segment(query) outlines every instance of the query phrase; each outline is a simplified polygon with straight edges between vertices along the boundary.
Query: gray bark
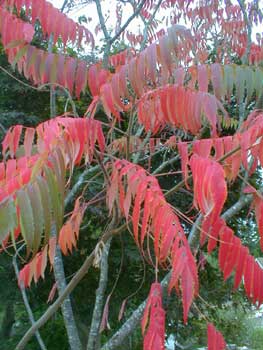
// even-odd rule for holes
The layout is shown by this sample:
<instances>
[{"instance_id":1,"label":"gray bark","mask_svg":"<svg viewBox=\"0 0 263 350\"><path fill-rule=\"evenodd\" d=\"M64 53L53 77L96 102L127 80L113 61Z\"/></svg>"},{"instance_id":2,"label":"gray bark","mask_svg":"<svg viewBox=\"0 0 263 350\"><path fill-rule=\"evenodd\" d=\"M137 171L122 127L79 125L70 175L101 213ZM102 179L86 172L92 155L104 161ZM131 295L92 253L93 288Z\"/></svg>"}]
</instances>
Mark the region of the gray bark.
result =
<instances>
[{"instance_id":1,"label":"gray bark","mask_svg":"<svg viewBox=\"0 0 263 350\"><path fill-rule=\"evenodd\" d=\"M61 306L62 313L69 342L71 350L81 350L82 348L78 333L74 316L71 303L70 296L68 295L63 302ZM55 279L57 284L59 295L62 294L66 287L66 282L64 268L63 264L62 255L59 247L57 245L54 261L54 266L53 264Z\"/></svg>"},{"instance_id":2,"label":"gray bark","mask_svg":"<svg viewBox=\"0 0 263 350\"><path fill-rule=\"evenodd\" d=\"M94 307L93 312L92 319L89 336L87 346L87 350L96 350L100 348L100 327L103 309L105 291L107 286L108 278L108 258L111 242L110 238L105 245L102 255L101 260L100 269L101 269L98 289L96 291L96 298Z\"/></svg>"},{"instance_id":3,"label":"gray bark","mask_svg":"<svg viewBox=\"0 0 263 350\"><path fill-rule=\"evenodd\" d=\"M63 302L61 306L62 313L67 334L68 340L71 350L81 350L82 348L74 316L70 299L70 295L68 295ZM66 287L66 282L63 261L61 251L57 244L54 260L54 264L53 266L55 278L57 285L59 295L62 294ZM56 116L56 93L53 85L50 88L50 117L53 118ZM51 34L48 45L48 52L52 52L53 39L53 35ZM66 6L66 2L63 3L63 9L65 4ZM56 236L56 231L52 233Z\"/></svg>"}]
</instances>

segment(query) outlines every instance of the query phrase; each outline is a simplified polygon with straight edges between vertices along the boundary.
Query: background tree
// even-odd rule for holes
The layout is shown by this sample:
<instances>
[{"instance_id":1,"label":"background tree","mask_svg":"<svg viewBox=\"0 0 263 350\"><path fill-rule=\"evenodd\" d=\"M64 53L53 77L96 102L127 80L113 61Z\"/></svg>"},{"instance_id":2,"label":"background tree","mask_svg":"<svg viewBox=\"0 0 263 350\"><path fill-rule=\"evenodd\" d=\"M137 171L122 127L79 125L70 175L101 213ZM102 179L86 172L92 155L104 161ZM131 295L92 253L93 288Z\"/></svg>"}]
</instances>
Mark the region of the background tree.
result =
<instances>
[{"instance_id":1,"label":"background tree","mask_svg":"<svg viewBox=\"0 0 263 350\"><path fill-rule=\"evenodd\" d=\"M58 298L31 327L16 348L23 349L39 328L45 324L65 300L62 312L71 348L114 349L133 333L129 346L134 349L140 338L134 332L141 318L146 303L137 306L146 296L153 280L143 319L144 349L163 348L165 335L162 292L159 281L164 277L162 284L170 293L163 301L169 318L167 333L176 331L177 343L191 334L196 318L208 321L208 349L223 349L223 338L210 322L214 321L223 332L223 325L209 304L209 286L213 288L216 254L214 250L219 242L219 268L227 280L231 275L237 289L243 276L246 296L258 305L262 300L262 270L242 242L249 245L256 240L239 229L245 223L248 206L252 201L261 236L262 204L258 166L262 161L262 120L260 98L263 74L259 64L262 58L261 37L257 36L258 44L251 43L252 25L261 21L262 13L257 2L222 3L218 1L206 1L202 3L175 1L118 1L116 9L116 28L112 31L108 28L101 1L94 1L99 21L97 28L104 36L104 59L88 67L85 57L77 58L83 38L94 47L94 36L87 28L72 21L45 1L37 1L2 1L0 16L1 39L10 63L41 89L51 88L51 116L58 107L53 104L63 95L72 109L72 115L77 116L83 105L73 101L72 95L79 97L88 87L92 98L85 113L86 119L64 117L45 122L35 129L16 126L9 130L3 142L2 185L0 214L2 246L9 251L10 245L16 247L15 260L19 256L30 261L20 270L20 287L22 291L45 273L47 258L53 267L59 292ZM217 288L217 303L223 311L228 302L237 305L239 299L222 285L222 292ZM87 282L91 291L98 282L96 295L87 300L85 282L79 283L92 265L101 270L98 277L95 269ZM66 275L74 275L66 287L60 248L66 256L76 246L81 222L79 250L65 260ZM114 297L121 310L120 319L126 307L129 317L118 330ZM130 33L129 24L138 17L144 25L143 32ZM117 47L125 47L125 40L135 47L116 54ZM131 14L127 21L122 21L124 12L129 6ZM165 20L172 26L166 31L160 25ZM185 342L203 342L204 335ZM182 302L174 299L173 288L182 298ZM63 10L75 3L64 1ZM181 319L182 312L184 322L189 321L188 332ZM242 210L242 220L233 219ZM166 277L160 268L171 270ZM229 220L237 235L225 223ZM189 29L178 23L184 19ZM94 62L94 52L86 58ZM51 338L48 342L65 342ZM164 20L158 21L158 10ZM132 283L126 284L128 273ZM246 119L256 104L256 110ZM134 289L133 280L139 285ZM150 264L144 267L143 260Z\"/></svg>"}]
</instances>

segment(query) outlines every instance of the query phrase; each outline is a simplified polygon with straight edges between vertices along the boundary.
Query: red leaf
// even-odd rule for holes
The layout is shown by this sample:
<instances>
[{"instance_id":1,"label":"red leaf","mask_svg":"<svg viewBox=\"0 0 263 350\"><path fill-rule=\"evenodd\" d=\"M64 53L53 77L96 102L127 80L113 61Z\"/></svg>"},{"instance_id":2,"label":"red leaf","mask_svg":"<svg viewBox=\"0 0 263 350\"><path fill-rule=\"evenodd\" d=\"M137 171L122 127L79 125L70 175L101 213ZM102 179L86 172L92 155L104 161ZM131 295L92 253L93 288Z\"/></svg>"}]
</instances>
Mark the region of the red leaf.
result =
<instances>
[{"instance_id":1,"label":"red leaf","mask_svg":"<svg viewBox=\"0 0 263 350\"><path fill-rule=\"evenodd\" d=\"M32 278L32 275L30 271L30 265L28 264L26 264L20 272L19 275L19 279L18 281L20 286L21 280L23 283L25 288L30 286Z\"/></svg>"},{"instance_id":2,"label":"red leaf","mask_svg":"<svg viewBox=\"0 0 263 350\"><path fill-rule=\"evenodd\" d=\"M217 63L213 63L212 65L211 63L211 78L215 95L219 100L221 99L222 95L222 88L223 84L222 79L222 70L221 65Z\"/></svg>"},{"instance_id":3,"label":"red leaf","mask_svg":"<svg viewBox=\"0 0 263 350\"><path fill-rule=\"evenodd\" d=\"M122 319L124 314L127 301L127 299L125 299L122 303L121 308L119 312L118 319L118 321L122 321L120 320Z\"/></svg>"},{"instance_id":4,"label":"red leaf","mask_svg":"<svg viewBox=\"0 0 263 350\"><path fill-rule=\"evenodd\" d=\"M35 133L35 129L33 128L26 128L24 141L25 155L26 156L28 157L31 156L32 146L34 139Z\"/></svg>"},{"instance_id":5,"label":"red leaf","mask_svg":"<svg viewBox=\"0 0 263 350\"><path fill-rule=\"evenodd\" d=\"M180 239L179 236L175 241L173 248L172 274L169 285L169 293L173 287L177 290L177 293L179 293L179 287L178 283L181 282L181 288L183 300L184 320L185 324L187 321L188 313L193 300L194 296L198 294L198 280L197 269L195 261L187 241L185 238Z\"/></svg>"},{"instance_id":6,"label":"red leaf","mask_svg":"<svg viewBox=\"0 0 263 350\"><path fill-rule=\"evenodd\" d=\"M52 266L53 266L55 254L57 241L56 237L51 237L49 240L49 247L48 254L51 267Z\"/></svg>"},{"instance_id":7,"label":"red leaf","mask_svg":"<svg viewBox=\"0 0 263 350\"><path fill-rule=\"evenodd\" d=\"M250 255L248 255L246 262L244 273L244 285L246 293L249 299L253 300L254 284L254 269L255 263L254 258Z\"/></svg>"},{"instance_id":8,"label":"red leaf","mask_svg":"<svg viewBox=\"0 0 263 350\"><path fill-rule=\"evenodd\" d=\"M178 145L178 149L181 159L181 165L183 176L183 178L185 182L186 187L189 189L188 182L187 184L188 172L188 167L189 163L188 154L188 144L185 142L178 142L177 147Z\"/></svg>"},{"instance_id":9,"label":"red leaf","mask_svg":"<svg viewBox=\"0 0 263 350\"><path fill-rule=\"evenodd\" d=\"M84 203L81 207L80 202L80 197L76 200L75 204L74 209L71 216L63 226L60 231L58 243L64 255L65 255L69 252L71 253L74 246L76 248L77 241L79 233L80 226L82 219L84 213L86 208L86 206Z\"/></svg>"},{"instance_id":10,"label":"red leaf","mask_svg":"<svg viewBox=\"0 0 263 350\"><path fill-rule=\"evenodd\" d=\"M66 61L65 72L66 70L66 86L69 90L72 95L74 83L75 78L75 74L76 70L77 62L75 59L71 58L67 58Z\"/></svg>"},{"instance_id":11,"label":"red leaf","mask_svg":"<svg viewBox=\"0 0 263 350\"><path fill-rule=\"evenodd\" d=\"M259 233L260 237L260 245L262 252L263 250L263 199L256 195L254 201L255 207L255 211L257 223Z\"/></svg>"},{"instance_id":12,"label":"red leaf","mask_svg":"<svg viewBox=\"0 0 263 350\"><path fill-rule=\"evenodd\" d=\"M51 290L50 291L48 298L47 303L51 303L53 300L57 290L57 283L56 281L53 285Z\"/></svg>"},{"instance_id":13,"label":"red leaf","mask_svg":"<svg viewBox=\"0 0 263 350\"><path fill-rule=\"evenodd\" d=\"M87 66L85 61L79 61L78 64L76 74L75 84L76 94L77 97L80 98L80 93L85 91L87 84Z\"/></svg>"},{"instance_id":14,"label":"red leaf","mask_svg":"<svg viewBox=\"0 0 263 350\"><path fill-rule=\"evenodd\" d=\"M208 92L208 83L209 81L208 76L207 65L203 64L204 65L198 65L198 83L199 91L206 92Z\"/></svg>"},{"instance_id":15,"label":"red leaf","mask_svg":"<svg viewBox=\"0 0 263 350\"><path fill-rule=\"evenodd\" d=\"M208 347L208 350L222 350L226 349L226 344L224 339L221 333L218 331L216 329L212 323L208 323L207 328Z\"/></svg>"},{"instance_id":16,"label":"red leaf","mask_svg":"<svg viewBox=\"0 0 263 350\"><path fill-rule=\"evenodd\" d=\"M235 277L234 284L234 288L237 289L242 279L243 274L246 267L247 259L249 253L247 247L242 246L239 255L239 259L237 265Z\"/></svg>"},{"instance_id":17,"label":"red leaf","mask_svg":"<svg viewBox=\"0 0 263 350\"><path fill-rule=\"evenodd\" d=\"M209 216L212 224L217 220L222 210L225 201L227 197L227 188L226 183L224 177L224 170L220 164L210 159L200 157L195 154L190 158L190 165L192 170L194 186L194 205L200 208L201 212L207 217Z\"/></svg>"},{"instance_id":18,"label":"red leaf","mask_svg":"<svg viewBox=\"0 0 263 350\"><path fill-rule=\"evenodd\" d=\"M164 350L165 334L165 313L162 307L162 288L160 284L156 282L152 284L151 288L147 302L142 320L142 333L146 335L144 335L144 350Z\"/></svg>"},{"instance_id":19,"label":"red leaf","mask_svg":"<svg viewBox=\"0 0 263 350\"><path fill-rule=\"evenodd\" d=\"M102 318L100 326L100 333L104 331L105 329L109 330L110 328L109 321L108 323L109 309L109 304L111 296L111 295L112 294L108 295L104 308L102 316Z\"/></svg>"}]
</instances>

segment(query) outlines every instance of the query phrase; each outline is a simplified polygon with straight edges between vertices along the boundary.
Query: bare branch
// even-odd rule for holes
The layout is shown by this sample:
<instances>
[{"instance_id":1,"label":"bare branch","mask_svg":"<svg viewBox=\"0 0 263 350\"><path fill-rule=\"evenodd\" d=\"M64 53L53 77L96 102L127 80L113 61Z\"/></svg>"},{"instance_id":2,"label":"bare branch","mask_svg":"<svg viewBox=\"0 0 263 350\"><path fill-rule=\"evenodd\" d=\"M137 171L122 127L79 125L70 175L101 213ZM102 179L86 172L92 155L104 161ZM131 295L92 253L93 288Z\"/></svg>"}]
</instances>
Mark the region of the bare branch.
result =
<instances>
[{"instance_id":1,"label":"bare branch","mask_svg":"<svg viewBox=\"0 0 263 350\"><path fill-rule=\"evenodd\" d=\"M68 193L65 199L64 203L65 207L71 202L79 189L81 187L86 176L100 169L100 165L98 165L93 167L87 168L85 169L78 178L77 182L76 182L72 188Z\"/></svg>"},{"instance_id":2,"label":"bare branch","mask_svg":"<svg viewBox=\"0 0 263 350\"><path fill-rule=\"evenodd\" d=\"M137 164L139 161L139 159L142 153L145 148L146 144L148 143L151 136L151 131L148 131L148 132L144 140L140 146L137 152L134 154L133 159L133 163Z\"/></svg>"},{"instance_id":3,"label":"bare branch","mask_svg":"<svg viewBox=\"0 0 263 350\"><path fill-rule=\"evenodd\" d=\"M133 19L137 16L138 16L146 1L147 0L142 0L142 1L135 11L134 12L128 19L125 23L120 29L109 41L110 45L114 43L114 42L122 33L128 26Z\"/></svg>"},{"instance_id":4,"label":"bare branch","mask_svg":"<svg viewBox=\"0 0 263 350\"><path fill-rule=\"evenodd\" d=\"M24 304L30 321L33 327L35 325L35 321L34 316L32 311L27 297L26 292L23 281L19 281L20 289ZM38 330L35 332L35 336L41 349L42 350L47 350L47 349ZM16 258L17 258L17 254L16 253L13 257L13 266L18 281L19 279L19 270Z\"/></svg>"},{"instance_id":5,"label":"bare branch","mask_svg":"<svg viewBox=\"0 0 263 350\"><path fill-rule=\"evenodd\" d=\"M46 311L35 323L25 334L21 340L16 347L15 350L23 350L29 341L38 329L44 325L54 314L59 308L68 295L71 293L87 273L93 262L95 255L96 250L94 249L91 253L85 260L81 267L73 277L66 287L61 293L57 299ZM103 235L99 243L97 244L105 244L111 237L115 232L108 229Z\"/></svg>"},{"instance_id":6,"label":"bare branch","mask_svg":"<svg viewBox=\"0 0 263 350\"><path fill-rule=\"evenodd\" d=\"M148 29L152 23L160 6L162 2L162 0L158 0L160 1L158 2L152 15L149 20L145 25L143 33L143 37L144 37L143 41L141 45L141 50L143 50L145 48L147 40L147 35Z\"/></svg>"},{"instance_id":7,"label":"bare branch","mask_svg":"<svg viewBox=\"0 0 263 350\"><path fill-rule=\"evenodd\" d=\"M135 329L136 329L140 322L147 302L147 299L141 303L128 319L121 327L113 336L101 349L102 350L113 350L119 347L130 334L132 334ZM169 283L171 272L169 272L164 278L161 282L163 289L164 294L167 293L168 281Z\"/></svg>"},{"instance_id":8,"label":"bare branch","mask_svg":"<svg viewBox=\"0 0 263 350\"><path fill-rule=\"evenodd\" d=\"M152 176L153 175L160 173L164 168L167 168L165 167L174 163L180 159L179 155L176 155L176 156L166 161L161 163L161 165L152 172Z\"/></svg>"},{"instance_id":9,"label":"bare branch","mask_svg":"<svg viewBox=\"0 0 263 350\"><path fill-rule=\"evenodd\" d=\"M243 209L245 206L250 204L253 198L253 196L251 195L242 195L237 202L223 213L222 218L226 221L227 221Z\"/></svg>"},{"instance_id":10,"label":"bare branch","mask_svg":"<svg viewBox=\"0 0 263 350\"><path fill-rule=\"evenodd\" d=\"M63 12L68 2L68 0L64 0L64 2L60 10L62 12Z\"/></svg>"},{"instance_id":11,"label":"bare branch","mask_svg":"<svg viewBox=\"0 0 263 350\"><path fill-rule=\"evenodd\" d=\"M62 303L69 294L73 291L76 286L82 279L86 274L92 264L95 254L94 250L85 260L81 267L71 280L67 286L58 298L46 311L25 334L17 346L15 350L23 350L31 338L39 328L43 326L54 314L58 310Z\"/></svg>"},{"instance_id":12,"label":"bare branch","mask_svg":"<svg viewBox=\"0 0 263 350\"><path fill-rule=\"evenodd\" d=\"M100 348L100 332L99 332L102 314L103 310L103 306L105 291L107 286L108 278L108 258L111 242L110 238L105 245L101 258L100 269L101 269L100 274L99 286L96 292L96 298L94 307L93 312L91 325L89 335L87 346L87 350L96 350Z\"/></svg>"},{"instance_id":13,"label":"bare branch","mask_svg":"<svg viewBox=\"0 0 263 350\"><path fill-rule=\"evenodd\" d=\"M106 26L104 17L102 13L102 9L101 7L100 0L94 0L94 1L96 5L98 15L101 28L103 32L104 36L107 42L108 41L110 40L110 37L107 29Z\"/></svg>"},{"instance_id":14,"label":"bare branch","mask_svg":"<svg viewBox=\"0 0 263 350\"><path fill-rule=\"evenodd\" d=\"M248 15L247 9L245 8L245 4L244 0L238 0L239 5L243 14L245 23L246 23L247 37L247 44L245 53L242 59L242 63L244 64L248 64L249 60L249 56L250 54L252 41L251 37L252 33L252 26L249 20Z\"/></svg>"},{"instance_id":15,"label":"bare branch","mask_svg":"<svg viewBox=\"0 0 263 350\"><path fill-rule=\"evenodd\" d=\"M64 322L67 333L68 340L71 350L81 350L82 347L81 344L72 308L72 306L69 293L64 299L61 305L61 308ZM56 251L54 261L54 266L53 264L55 279L57 284L59 295L62 295L67 286L66 281L63 262L61 251L59 246L57 244Z\"/></svg>"}]
</instances>

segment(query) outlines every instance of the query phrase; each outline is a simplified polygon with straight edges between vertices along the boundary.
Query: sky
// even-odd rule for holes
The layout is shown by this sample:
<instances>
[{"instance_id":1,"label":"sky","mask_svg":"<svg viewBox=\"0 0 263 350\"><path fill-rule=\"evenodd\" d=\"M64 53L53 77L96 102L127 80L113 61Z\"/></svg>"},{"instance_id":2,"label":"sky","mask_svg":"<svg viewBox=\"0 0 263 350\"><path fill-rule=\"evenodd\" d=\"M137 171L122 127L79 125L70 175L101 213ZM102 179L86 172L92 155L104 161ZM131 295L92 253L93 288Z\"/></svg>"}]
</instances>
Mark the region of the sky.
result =
<instances>
[{"instance_id":1,"label":"sky","mask_svg":"<svg viewBox=\"0 0 263 350\"><path fill-rule=\"evenodd\" d=\"M95 27L99 22L97 14L96 6L94 2L90 4L86 5L76 10L71 11L68 15L73 19L77 21L79 16L84 15L88 18L89 17L93 19L85 26L94 33ZM116 19L115 12L117 0L107 0L102 2L102 9L106 24L107 28L115 28L115 23ZM132 13L132 9L130 4L125 5L125 11L123 12L123 16L122 23L124 23ZM49 0L54 6L60 9L65 1L63 0ZM134 28L139 25L140 21L134 19L131 24L131 28L135 29ZM98 35L99 39L103 37L101 33ZM112 9L114 11L114 15L112 17L111 13Z\"/></svg>"},{"instance_id":2,"label":"sky","mask_svg":"<svg viewBox=\"0 0 263 350\"><path fill-rule=\"evenodd\" d=\"M93 20L85 26L94 33L95 27L99 22L97 15L96 5L93 1L91 4L85 5L77 10L75 10L69 13L69 16L73 19L77 21L79 16L84 15L88 18L89 16ZM114 28L116 19L115 14L112 17L111 14L112 9L115 12L117 0L105 0L102 4L103 15L106 20L106 24L107 28ZM132 12L131 6L128 3L123 13L123 24L131 14ZM262 25L253 28L252 39L255 41L257 31L263 35ZM56 8L61 8L65 0L49 0ZM133 28L133 32L137 32L134 28L139 28L140 24L139 20L134 19L131 24L129 28ZM102 33L98 33L98 37L95 37L95 41L102 38ZM233 4L238 2L233 0Z\"/></svg>"}]
</instances>

